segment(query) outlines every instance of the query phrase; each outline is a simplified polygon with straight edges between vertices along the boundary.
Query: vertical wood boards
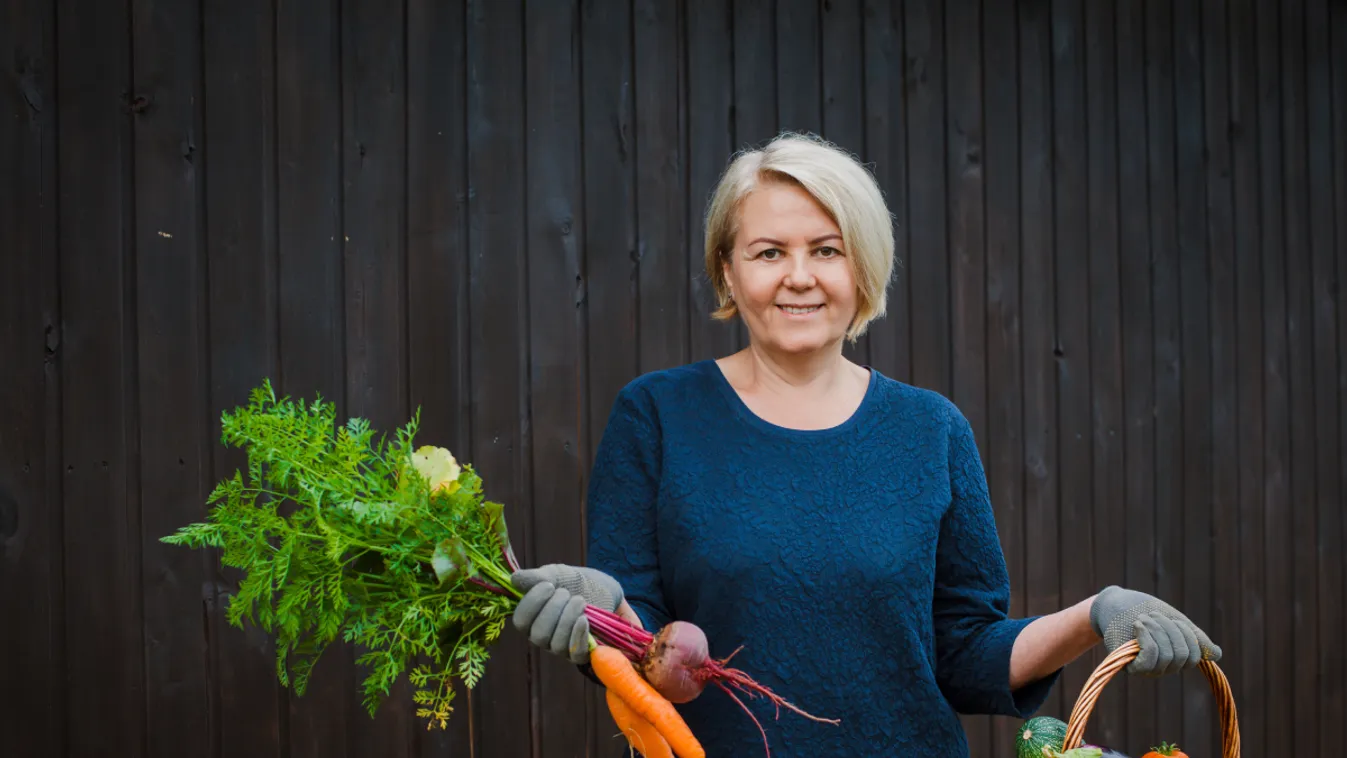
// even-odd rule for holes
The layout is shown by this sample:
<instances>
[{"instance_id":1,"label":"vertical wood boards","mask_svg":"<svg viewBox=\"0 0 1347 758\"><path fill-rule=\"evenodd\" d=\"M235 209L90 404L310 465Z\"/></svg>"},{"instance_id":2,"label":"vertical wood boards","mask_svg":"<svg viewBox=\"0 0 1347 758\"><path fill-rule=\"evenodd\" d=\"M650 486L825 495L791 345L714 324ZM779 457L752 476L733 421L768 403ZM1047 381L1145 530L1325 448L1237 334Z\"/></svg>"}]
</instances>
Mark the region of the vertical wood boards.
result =
<instances>
[{"instance_id":1,"label":"vertical wood boards","mask_svg":"<svg viewBox=\"0 0 1347 758\"><path fill-rule=\"evenodd\" d=\"M56 638L64 644L64 670L56 675L73 686L62 687L60 710L81 717L79 728L65 731L65 751L74 755L105 753L140 756L147 752L144 629L140 514L136 299L134 109L149 105L133 92L130 6L60 2L55 5L55 97L59 236L60 370L60 438L62 551L60 568L64 578L64 628Z\"/></svg>"},{"instance_id":2,"label":"vertical wood boards","mask_svg":"<svg viewBox=\"0 0 1347 758\"><path fill-rule=\"evenodd\" d=\"M421 442L445 445L481 470L526 562L583 562L589 465L619 388L643 372L732 353L748 336L739 324L712 322L701 235L708 196L734 152L788 130L814 131L858 156L875 173L893 212L898 261L886 315L847 356L955 399L977 434L1012 583L1012 616L1052 613L1112 583L1156 594L1185 610L1224 647L1247 752L1320 753L1343 738L1344 653L1331 643L1345 619L1347 310L1340 304L1347 243L1347 12L1330 0L951 4L873 0L539 0L370 3L340 0L93 4L16 0L0 12L0 256L0 364L12 369L0 407L0 586L1 644L30 653L7 670L3 725L17 754L341 756L615 756L622 752L599 688L507 627L479 689L461 695L447 731L425 731L401 685L375 719L364 712L355 650L338 644L323 657L303 698L278 685L269 636L224 621L238 573L158 538L203 514L208 490L243 461L219 442L219 417L266 377L285 395L322 396L388 430L421 409ZM1114 679L1090 719L1089 738L1131 752L1170 739L1196 755L1216 747L1216 712L1205 682L1192 673L1160 680ZM1018 719L965 717L973 755L1011 756ZM1065 718L1102 649L1074 661L1040 713Z\"/></svg>"},{"instance_id":3,"label":"vertical wood boards","mask_svg":"<svg viewBox=\"0 0 1347 758\"><path fill-rule=\"evenodd\" d=\"M532 485L512 509L514 534L521 531L520 519L530 519L528 530L535 540L517 557L528 566L558 563L584 565L584 524L574 516L572 504L583 496L581 463L590 457L581 448L585 406L582 400L587 375L583 347L583 252L585 248L582 161L580 14L578 3L528 3L525 20L525 123L538 126L528 128L525 153L527 176L527 290L519 295L527 304L528 379ZM533 752L542 758L581 755L589 748L586 708L587 681L568 660L534 649L530 688Z\"/></svg>"},{"instance_id":4,"label":"vertical wood boards","mask_svg":"<svg viewBox=\"0 0 1347 758\"><path fill-rule=\"evenodd\" d=\"M0 394L0 615L11 621L0 626L0 647L24 653L13 657L3 678L8 691L22 695L5 701L0 711L0 731L7 735L6 747L16 754L64 753L70 723L60 674L65 672L64 529L62 506L60 367L64 351L59 295L58 166L58 103L55 8L49 2L9 2L0 13L0 67L9 85L0 89L0 175L8 179L0 188L0 251L6 266L0 281L0 365L4 365L5 392Z\"/></svg>"}]
</instances>

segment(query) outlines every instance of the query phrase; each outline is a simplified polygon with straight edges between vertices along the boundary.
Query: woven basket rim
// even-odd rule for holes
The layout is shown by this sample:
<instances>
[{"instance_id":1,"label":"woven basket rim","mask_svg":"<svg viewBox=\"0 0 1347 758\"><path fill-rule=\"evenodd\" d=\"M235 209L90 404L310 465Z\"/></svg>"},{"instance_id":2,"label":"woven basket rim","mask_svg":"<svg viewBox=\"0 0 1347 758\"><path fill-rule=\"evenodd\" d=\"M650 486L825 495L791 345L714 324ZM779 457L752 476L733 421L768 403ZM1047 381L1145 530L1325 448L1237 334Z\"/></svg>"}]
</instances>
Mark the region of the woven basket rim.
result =
<instances>
[{"instance_id":1,"label":"woven basket rim","mask_svg":"<svg viewBox=\"0 0 1347 758\"><path fill-rule=\"evenodd\" d=\"M1113 651L1099 664L1086 682L1072 710L1062 750L1069 750L1084 744L1084 732L1086 724L1105 685L1137 657L1141 646L1136 640L1132 640ZM1214 661L1203 660L1197 666L1207 678L1217 702L1221 722L1223 758L1240 758L1240 742L1237 713L1232 691L1225 675Z\"/></svg>"}]
</instances>

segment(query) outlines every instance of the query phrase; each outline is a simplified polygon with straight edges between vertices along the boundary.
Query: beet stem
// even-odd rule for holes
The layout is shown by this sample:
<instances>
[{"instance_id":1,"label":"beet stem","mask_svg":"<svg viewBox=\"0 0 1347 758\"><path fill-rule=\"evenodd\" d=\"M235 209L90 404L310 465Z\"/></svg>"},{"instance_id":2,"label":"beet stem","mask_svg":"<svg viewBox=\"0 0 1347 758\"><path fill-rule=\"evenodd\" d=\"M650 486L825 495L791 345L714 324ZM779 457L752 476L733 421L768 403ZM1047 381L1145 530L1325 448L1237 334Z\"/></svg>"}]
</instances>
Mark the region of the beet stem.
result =
<instances>
[{"instance_id":1,"label":"beet stem","mask_svg":"<svg viewBox=\"0 0 1347 758\"><path fill-rule=\"evenodd\" d=\"M508 595L508 592L502 588L471 575L467 580L495 594L504 595Z\"/></svg>"},{"instance_id":2,"label":"beet stem","mask_svg":"<svg viewBox=\"0 0 1347 758\"><path fill-rule=\"evenodd\" d=\"M718 662L709 658L703 665L707 672L707 677L715 682L728 681L766 697L778 706L783 706L797 714L816 722L834 724L840 724L840 719L828 719L815 716L804 711L757 682L741 670L723 667L723 661Z\"/></svg>"}]
</instances>

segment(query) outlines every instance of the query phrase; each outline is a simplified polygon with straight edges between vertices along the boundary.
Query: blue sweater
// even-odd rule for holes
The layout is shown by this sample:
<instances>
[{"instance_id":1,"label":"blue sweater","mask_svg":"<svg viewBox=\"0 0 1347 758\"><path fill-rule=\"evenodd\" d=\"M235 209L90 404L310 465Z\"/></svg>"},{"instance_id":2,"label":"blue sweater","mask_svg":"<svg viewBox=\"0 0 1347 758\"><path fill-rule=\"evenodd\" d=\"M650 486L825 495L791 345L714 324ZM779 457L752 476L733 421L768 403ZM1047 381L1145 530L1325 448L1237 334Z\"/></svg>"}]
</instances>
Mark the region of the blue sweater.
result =
<instances>
[{"instance_id":1,"label":"blue sweater","mask_svg":"<svg viewBox=\"0 0 1347 758\"><path fill-rule=\"evenodd\" d=\"M743 647L731 664L814 716L841 719L840 725L818 724L782 708L779 719L766 699L745 700L766 729L773 756L968 756L958 712L1028 717L1042 704L1058 674L1012 692L1007 682L1012 643L1031 619L1008 619L1009 584L983 470L970 425L954 405L941 396L885 377L874 369L863 402L851 419L829 430L794 431L768 423L748 409L712 360L643 375L620 391L599 446L588 494L588 564L615 576L648 630L677 619L695 623L705 631L715 658ZM712 687L679 709L711 758L763 755L763 739L749 718L719 689Z\"/></svg>"}]
</instances>

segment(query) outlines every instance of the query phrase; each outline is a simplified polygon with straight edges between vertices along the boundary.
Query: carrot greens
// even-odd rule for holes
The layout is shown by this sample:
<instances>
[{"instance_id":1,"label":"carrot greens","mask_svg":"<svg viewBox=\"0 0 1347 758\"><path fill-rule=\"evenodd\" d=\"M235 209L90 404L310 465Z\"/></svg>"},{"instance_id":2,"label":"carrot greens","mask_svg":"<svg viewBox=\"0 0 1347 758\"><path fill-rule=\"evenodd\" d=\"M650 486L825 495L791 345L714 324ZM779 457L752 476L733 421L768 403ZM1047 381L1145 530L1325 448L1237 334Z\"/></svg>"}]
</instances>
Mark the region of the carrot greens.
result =
<instances>
[{"instance_id":1,"label":"carrot greens","mask_svg":"<svg viewBox=\"0 0 1347 758\"><path fill-rule=\"evenodd\" d=\"M303 695L313 667L326 646L338 639L364 649L356 662L370 671L363 682L363 703L372 716L403 673L413 686L418 717L444 728L453 709L454 677L471 689L482 676L490 647L500 634L520 595L508 578L516 564L508 539L503 506L484 499L481 479L470 465L460 465L446 449L413 445L420 414L397 431L392 441L378 437L363 418L336 425L335 406L319 397L309 403L277 397L269 381L251 392L249 404L222 415L222 442L247 450L247 468L222 481L209 496L207 518L161 539L168 544L221 549L220 561L245 573L229 602L226 616L231 625L255 624L276 637L276 671L281 682Z\"/></svg>"}]
</instances>

